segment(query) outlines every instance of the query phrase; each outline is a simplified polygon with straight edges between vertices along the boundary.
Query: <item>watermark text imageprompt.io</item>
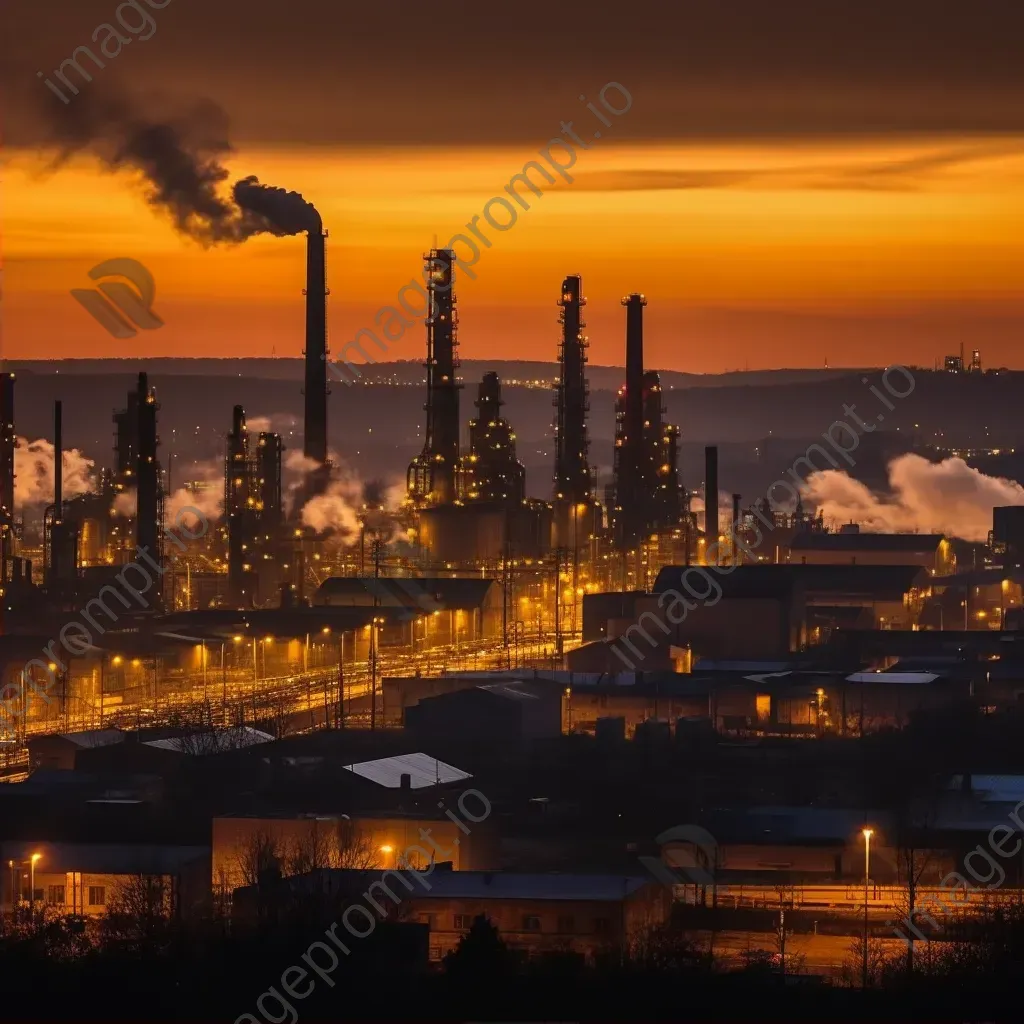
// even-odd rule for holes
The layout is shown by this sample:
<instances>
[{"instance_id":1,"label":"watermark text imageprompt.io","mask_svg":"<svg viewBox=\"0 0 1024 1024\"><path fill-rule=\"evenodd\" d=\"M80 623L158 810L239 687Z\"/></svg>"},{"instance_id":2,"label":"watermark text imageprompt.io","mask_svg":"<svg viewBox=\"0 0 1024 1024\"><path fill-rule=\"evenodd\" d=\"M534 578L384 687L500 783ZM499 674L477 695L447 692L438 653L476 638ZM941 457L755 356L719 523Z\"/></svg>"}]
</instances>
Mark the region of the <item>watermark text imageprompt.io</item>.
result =
<instances>
[{"instance_id":1,"label":"watermark text imageprompt.io","mask_svg":"<svg viewBox=\"0 0 1024 1024\"><path fill-rule=\"evenodd\" d=\"M465 225L466 231L454 233L444 248L455 253L454 265L474 281L477 276L473 269L482 257L482 249L492 248L491 234L509 231L519 220L519 208L528 212L532 202L544 195L542 184L549 188L556 184L555 173L568 185L575 180L568 172L578 161L577 146L586 151L613 128L614 122L582 94L580 98L600 123L589 143L575 130L573 121L561 121L559 137L552 137L539 153L540 160L528 160L503 188L505 195L495 195ZM374 328L364 327L342 346L331 372L339 380L351 385L363 376L351 357L358 355L364 364L379 362L364 343L372 343L380 354L385 354L419 318L437 313L431 306L430 292L414 277L398 290L396 304L381 307L376 315ZM605 112L620 118L632 108L632 94L621 83L610 81L600 89L599 98ZM423 271L425 281L429 281L435 269L428 262ZM486 222L486 229L480 226L481 219Z\"/></svg>"},{"instance_id":2,"label":"watermark text imageprompt.io","mask_svg":"<svg viewBox=\"0 0 1024 1024\"><path fill-rule=\"evenodd\" d=\"M118 609L110 604L115 599L121 606L121 615L132 609L133 598L142 609L150 603L144 596L154 587L156 580L168 570L154 559L148 550L136 548L137 559L124 565L114 577L116 585L109 584L101 588L98 594L86 603L78 617L66 623L59 632L59 640L51 640L42 650L42 657L29 660L20 673L19 679L0 687L0 742L16 740L18 719L27 720L28 709L34 697L40 697L48 704L52 703L50 693L56 682L58 673L67 672L67 665L57 652L58 643L66 654L75 657L85 656L94 646L94 640L116 624L119 618ZM185 550L186 541L194 541L206 535L209 525L208 520L198 508L188 505L178 512L174 525L179 533L170 528L165 529L165 537L181 551ZM37 674L45 674L45 682L38 682ZM98 620L101 612L107 623Z\"/></svg>"},{"instance_id":3,"label":"watermark text imageprompt.io","mask_svg":"<svg viewBox=\"0 0 1024 1024\"><path fill-rule=\"evenodd\" d=\"M676 588L668 588L657 597L660 614L646 610L613 644L612 649L628 670L633 671L658 644L649 629L655 626L666 639L685 621L687 614L700 606L712 607L723 597L723 591L717 577L730 575L737 568L734 559L727 565L718 564L723 547L756 561L756 552L764 537L755 522L740 528L754 533L757 537L751 544L741 536L736 524L731 524L723 541L713 540L705 548L706 565L687 566L680 575L680 587L689 595L689 599ZM845 419L835 420L821 436L831 449L817 443L810 445L802 456L798 457L786 474L773 482L764 492L770 512L786 510L785 502L795 503L800 500L801 488L811 475L829 468L838 470L843 469L836 455L850 468L857 465L852 453L859 447L862 435L873 432L896 406L889 398L904 399L912 393L917 382L907 368L895 364L882 373L882 382L888 397L865 377L861 379L884 409L866 420L859 415L855 404L843 404ZM775 524L756 503L751 509L751 515L770 531ZM641 636L648 646L645 654L633 640ZM717 524L706 524L706 532L710 537ZM817 466L812 455L827 464ZM776 493L780 487L785 489L781 497Z\"/></svg>"},{"instance_id":4,"label":"watermark text imageprompt.io","mask_svg":"<svg viewBox=\"0 0 1024 1024\"><path fill-rule=\"evenodd\" d=\"M384 870L379 880L373 882L359 900L352 903L324 933L324 940L314 940L300 958L306 966L291 965L281 974L280 987L271 986L256 999L256 1008L259 1014L245 1013L236 1018L235 1023L268 1024L297 1024L298 1013L291 1000L300 1001L313 993L317 983L311 972L316 975L331 989L337 984L332 974L340 965L339 952L346 957L352 953L348 941L338 934L339 925L354 939L366 939L375 929L378 923L407 896L415 893L414 883L424 891L432 889L429 879L437 863L449 859L455 851L442 846L434 840L430 829L420 828L419 836L430 849L414 843L398 855L396 870ZM457 802L461 818L441 800L437 805L465 836L471 833L470 824L479 824L489 817L493 806L480 790L470 789L459 794ZM396 892L397 884L405 888L405 893ZM390 906L382 901L385 895L390 902ZM413 867L414 861L422 867Z\"/></svg>"}]
</instances>

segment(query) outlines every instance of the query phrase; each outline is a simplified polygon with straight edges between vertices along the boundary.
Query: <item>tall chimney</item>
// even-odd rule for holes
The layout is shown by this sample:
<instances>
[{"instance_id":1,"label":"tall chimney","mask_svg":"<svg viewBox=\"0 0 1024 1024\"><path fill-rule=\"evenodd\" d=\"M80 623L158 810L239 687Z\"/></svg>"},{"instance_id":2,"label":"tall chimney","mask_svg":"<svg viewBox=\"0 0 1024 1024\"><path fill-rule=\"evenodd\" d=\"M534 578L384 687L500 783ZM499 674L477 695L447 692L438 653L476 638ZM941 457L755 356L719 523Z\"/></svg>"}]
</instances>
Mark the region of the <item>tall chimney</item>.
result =
<instances>
[{"instance_id":1,"label":"tall chimney","mask_svg":"<svg viewBox=\"0 0 1024 1024\"><path fill-rule=\"evenodd\" d=\"M327 443L327 357L326 295L325 234L320 223L307 233L306 316L305 339L304 436L304 455L323 468L319 475L322 483L326 485Z\"/></svg>"},{"instance_id":2,"label":"tall chimney","mask_svg":"<svg viewBox=\"0 0 1024 1024\"><path fill-rule=\"evenodd\" d=\"M63 505L62 501L63 489L63 456L62 433L62 402L58 399L54 404L54 523L61 523L63 516Z\"/></svg>"},{"instance_id":3,"label":"tall chimney","mask_svg":"<svg viewBox=\"0 0 1024 1024\"><path fill-rule=\"evenodd\" d=\"M705 451L705 536L706 552L709 564L718 564L719 509L718 494L718 453L717 446L706 446Z\"/></svg>"}]
</instances>

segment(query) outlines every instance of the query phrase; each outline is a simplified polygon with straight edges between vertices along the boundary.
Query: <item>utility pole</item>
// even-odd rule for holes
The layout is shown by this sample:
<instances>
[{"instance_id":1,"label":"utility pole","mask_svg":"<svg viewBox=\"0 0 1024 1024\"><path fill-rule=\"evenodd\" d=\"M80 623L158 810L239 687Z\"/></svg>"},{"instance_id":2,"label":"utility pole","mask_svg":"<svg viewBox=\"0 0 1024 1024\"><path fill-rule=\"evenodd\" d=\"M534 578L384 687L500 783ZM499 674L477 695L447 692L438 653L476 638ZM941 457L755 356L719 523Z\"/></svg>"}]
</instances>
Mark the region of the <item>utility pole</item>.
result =
<instances>
[{"instance_id":1,"label":"utility pole","mask_svg":"<svg viewBox=\"0 0 1024 1024\"><path fill-rule=\"evenodd\" d=\"M560 601L561 580L560 575L563 551L561 547L557 547L555 551L555 563L554 626L555 648L556 655L561 655L562 645L560 616L561 612Z\"/></svg>"},{"instance_id":2,"label":"utility pole","mask_svg":"<svg viewBox=\"0 0 1024 1024\"><path fill-rule=\"evenodd\" d=\"M376 585L373 589L373 620L371 625L370 646L371 719L371 731L376 730L377 650L377 611L379 607L379 592ZM372 555L374 563L374 579L379 581L382 543L379 535L375 535L372 544Z\"/></svg>"}]
</instances>

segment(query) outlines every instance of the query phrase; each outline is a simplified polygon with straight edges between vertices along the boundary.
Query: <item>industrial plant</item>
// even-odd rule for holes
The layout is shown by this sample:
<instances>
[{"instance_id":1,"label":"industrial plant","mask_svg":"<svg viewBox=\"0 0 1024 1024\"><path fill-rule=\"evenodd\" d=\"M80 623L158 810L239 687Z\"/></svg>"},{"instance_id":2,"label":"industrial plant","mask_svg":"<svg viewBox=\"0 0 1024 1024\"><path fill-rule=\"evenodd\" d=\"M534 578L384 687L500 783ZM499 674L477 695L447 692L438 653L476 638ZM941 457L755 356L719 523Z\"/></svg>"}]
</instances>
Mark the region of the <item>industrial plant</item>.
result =
<instances>
[{"instance_id":1,"label":"industrial plant","mask_svg":"<svg viewBox=\"0 0 1024 1024\"><path fill-rule=\"evenodd\" d=\"M952 615L954 552L944 538L881 542L852 525L837 535L805 510L799 493L792 513L760 498L744 508L740 494L723 494L730 513L720 512L719 447L705 446L704 480L691 492L680 477L680 428L667 421L661 378L645 363L644 318L649 298L638 292L622 298L625 377L614 401L612 477L600 494L590 452L591 433L584 292L580 275L565 276L555 299L558 373L553 389L551 490L529 495L498 373L489 370L475 383L460 378L456 253L435 248L426 253L425 390L422 449L412 455L401 496L345 492L344 456L328 449L326 234L318 217L306 229L304 428L301 450L289 451L281 432L250 429L243 405L225 411L222 483L173 479L173 461L161 456L158 395L145 371L113 416L113 456L84 493L65 494L62 402L53 407L53 499L36 525L15 504L16 374L3 374L0 447L0 528L5 646L3 767L9 775L24 771L30 737L79 729L268 726L284 734L337 727L380 729L402 723L385 705L385 678L458 679L461 672L550 672L691 671L699 659L734 653L777 658L829 640L845 627L919 629ZM715 595L668 625L661 610L674 580L693 569L715 570ZM1016 552L1014 520L1003 514L996 527L1003 551ZM999 623L1012 620L1016 582L1001 583ZM343 501L352 521L341 526L314 511ZM828 558L853 564L830 573L819 568ZM973 599L987 609L984 585ZM664 635L649 633L655 618Z\"/></svg>"}]
</instances>

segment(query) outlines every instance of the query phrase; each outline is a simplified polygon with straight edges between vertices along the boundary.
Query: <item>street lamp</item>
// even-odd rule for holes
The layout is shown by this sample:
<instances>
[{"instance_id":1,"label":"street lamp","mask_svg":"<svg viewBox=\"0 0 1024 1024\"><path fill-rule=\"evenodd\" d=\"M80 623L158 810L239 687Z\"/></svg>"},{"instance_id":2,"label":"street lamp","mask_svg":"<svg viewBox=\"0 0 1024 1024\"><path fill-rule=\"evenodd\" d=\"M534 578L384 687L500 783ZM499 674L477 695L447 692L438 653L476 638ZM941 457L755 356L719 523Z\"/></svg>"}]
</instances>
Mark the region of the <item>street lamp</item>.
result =
<instances>
[{"instance_id":1,"label":"street lamp","mask_svg":"<svg viewBox=\"0 0 1024 1024\"><path fill-rule=\"evenodd\" d=\"M865 842L864 906L864 930L862 976L862 985L865 990L868 984L868 910L869 888L870 854L870 841L874 831L869 828L863 828L862 832Z\"/></svg>"},{"instance_id":2,"label":"street lamp","mask_svg":"<svg viewBox=\"0 0 1024 1024\"><path fill-rule=\"evenodd\" d=\"M34 879L35 881L35 865L41 858L41 853L33 853L30 858L30 915L34 918L35 888Z\"/></svg>"}]
</instances>

